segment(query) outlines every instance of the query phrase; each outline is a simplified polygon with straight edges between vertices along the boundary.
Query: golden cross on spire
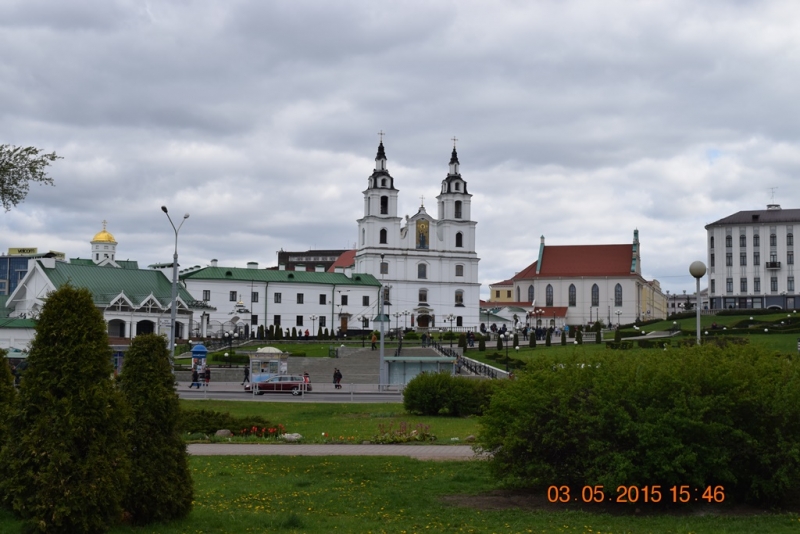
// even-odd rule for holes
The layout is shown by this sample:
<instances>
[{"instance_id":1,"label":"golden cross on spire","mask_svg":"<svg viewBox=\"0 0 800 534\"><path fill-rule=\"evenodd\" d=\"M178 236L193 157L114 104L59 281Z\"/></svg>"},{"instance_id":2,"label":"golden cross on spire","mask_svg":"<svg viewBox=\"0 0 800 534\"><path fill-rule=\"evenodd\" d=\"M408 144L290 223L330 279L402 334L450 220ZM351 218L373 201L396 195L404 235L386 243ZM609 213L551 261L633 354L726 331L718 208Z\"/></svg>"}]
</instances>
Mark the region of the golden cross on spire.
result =
<instances>
[{"instance_id":1,"label":"golden cross on spire","mask_svg":"<svg viewBox=\"0 0 800 534\"><path fill-rule=\"evenodd\" d=\"M424 195L422 196L420 196L421 204L421 206L425 207L424 206Z\"/></svg>"},{"instance_id":2,"label":"golden cross on spire","mask_svg":"<svg viewBox=\"0 0 800 534\"><path fill-rule=\"evenodd\" d=\"M456 147L456 143L458 140L454 135L454 137L450 139L453 141L454 145L454 150Z\"/></svg>"},{"instance_id":3,"label":"golden cross on spire","mask_svg":"<svg viewBox=\"0 0 800 534\"><path fill-rule=\"evenodd\" d=\"M105 220L102 221L103 227L104 232L106 229L107 221Z\"/></svg>"},{"instance_id":4,"label":"golden cross on spire","mask_svg":"<svg viewBox=\"0 0 800 534\"><path fill-rule=\"evenodd\" d=\"M385 134L381 129L378 134L380 137L380 143L382 143L383 137Z\"/></svg>"}]
</instances>

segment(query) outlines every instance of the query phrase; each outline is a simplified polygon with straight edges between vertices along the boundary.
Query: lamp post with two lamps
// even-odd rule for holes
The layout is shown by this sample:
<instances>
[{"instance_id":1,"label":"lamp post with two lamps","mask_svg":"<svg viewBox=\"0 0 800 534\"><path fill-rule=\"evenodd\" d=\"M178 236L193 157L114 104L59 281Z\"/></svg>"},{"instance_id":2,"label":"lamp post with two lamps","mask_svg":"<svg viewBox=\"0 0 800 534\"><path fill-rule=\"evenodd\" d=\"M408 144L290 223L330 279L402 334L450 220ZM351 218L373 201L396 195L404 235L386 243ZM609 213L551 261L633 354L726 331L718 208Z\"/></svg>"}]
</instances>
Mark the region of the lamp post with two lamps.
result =
<instances>
[{"instance_id":1,"label":"lamp post with two lamps","mask_svg":"<svg viewBox=\"0 0 800 534\"><path fill-rule=\"evenodd\" d=\"M170 328L170 335L169 339L170 349L170 364L174 374L175 338L177 306L177 289L178 267L178 253L177 249L178 241L178 234L183 224L190 217L187 212L183 217L183 219L177 228L175 226L169 214L166 206L162 206L161 209L166 215L174 231L175 237L175 242L173 258L173 269L172 292Z\"/></svg>"},{"instance_id":2,"label":"lamp post with two lamps","mask_svg":"<svg viewBox=\"0 0 800 534\"><path fill-rule=\"evenodd\" d=\"M450 322L450 348L452 348L453 344L453 326L452 324L455 317L453 314L450 314L445 317L445 320Z\"/></svg>"},{"instance_id":3,"label":"lamp post with two lamps","mask_svg":"<svg viewBox=\"0 0 800 534\"><path fill-rule=\"evenodd\" d=\"M315 323L318 318L318 316L314 314L313 314L309 317L312 321L312 335L316 337L317 335L317 333L315 327Z\"/></svg>"},{"instance_id":4,"label":"lamp post with two lamps","mask_svg":"<svg viewBox=\"0 0 800 534\"><path fill-rule=\"evenodd\" d=\"M617 316L618 322L617 327L619 330L620 326L620 317L622 313L622 311L621 310L617 310L614 312Z\"/></svg>"}]
</instances>

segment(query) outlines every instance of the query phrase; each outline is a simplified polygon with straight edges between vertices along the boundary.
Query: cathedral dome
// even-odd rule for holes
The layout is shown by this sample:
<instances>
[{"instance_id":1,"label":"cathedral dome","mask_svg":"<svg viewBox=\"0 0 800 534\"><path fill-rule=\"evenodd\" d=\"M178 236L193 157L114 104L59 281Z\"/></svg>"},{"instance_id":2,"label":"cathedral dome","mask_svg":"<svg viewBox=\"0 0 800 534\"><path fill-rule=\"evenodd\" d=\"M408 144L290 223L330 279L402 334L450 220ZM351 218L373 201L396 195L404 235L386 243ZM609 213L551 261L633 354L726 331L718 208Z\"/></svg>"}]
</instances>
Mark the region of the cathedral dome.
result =
<instances>
[{"instance_id":1,"label":"cathedral dome","mask_svg":"<svg viewBox=\"0 0 800 534\"><path fill-rule=\"evenodd\" d=\"M105 220L103 226L104 226L103 230L96 234L91 242L94 243L99 242L104 243L108 243L117 244L117 243L113 235L106 230L105 225Z\"/></svg>"}]
</instances>

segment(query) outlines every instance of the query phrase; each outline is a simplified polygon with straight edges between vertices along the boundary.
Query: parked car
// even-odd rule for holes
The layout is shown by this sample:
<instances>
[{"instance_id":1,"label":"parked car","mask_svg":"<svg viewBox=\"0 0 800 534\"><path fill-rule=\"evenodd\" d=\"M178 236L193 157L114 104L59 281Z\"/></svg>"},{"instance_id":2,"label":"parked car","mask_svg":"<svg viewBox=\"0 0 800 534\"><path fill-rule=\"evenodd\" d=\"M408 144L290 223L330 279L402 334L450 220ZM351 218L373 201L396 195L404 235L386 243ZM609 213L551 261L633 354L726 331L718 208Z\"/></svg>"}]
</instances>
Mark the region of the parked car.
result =
<instances>
[{"instance_id":1,"label":"parked car","mask_svg":"<svg viewBox=\"0 0 800 534\"><path fill-rule=\"evenodd\" d=\"M311 383L305 382L304 377L300 375L280 375L274 376L265 381L254 384L256 388L256 394L261 395L266 392L290 392L294 395L300 395L303 391L308 392L312 391ZM250 389L246 387L246 390Z\"/></svg>"}]
</instances>

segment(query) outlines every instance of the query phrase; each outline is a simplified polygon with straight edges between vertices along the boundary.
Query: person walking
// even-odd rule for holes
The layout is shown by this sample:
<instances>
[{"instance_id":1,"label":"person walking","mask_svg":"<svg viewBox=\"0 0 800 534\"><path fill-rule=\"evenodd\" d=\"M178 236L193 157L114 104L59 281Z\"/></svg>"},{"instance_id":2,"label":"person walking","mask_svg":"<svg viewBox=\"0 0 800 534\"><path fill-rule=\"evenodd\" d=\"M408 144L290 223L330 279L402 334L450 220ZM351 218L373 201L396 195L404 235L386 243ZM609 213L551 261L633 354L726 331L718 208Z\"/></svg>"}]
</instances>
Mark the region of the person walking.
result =
<instances>
[{"instance_id":1,"label":"person walking","mask_svg":"<svg viewBox=\"0 0 800 534\"><path fill-rule=\"evenodd\" d=\"M205 387L209 387L211 372L210 367L206 367L205 372Z\"/></svg>"},{"instance_id":2,"label":"person walking","mask_svg":"<svg viewBox=\"0 0 800 534\"><path fill-rule=\"evenodd\" d=\"M197 367L194 367L192 371L192 382L189 387L190 390L193 386L195 386L199 389L200 387L199 376L198 372Z\"/></svg>"},{"instance_id":3,"label":"person walking","mask_svg":"<svg viewBox=\"0 0 800 534\"><path fill-rule=\"evenodd\" d=\"M376 348L377 337L373 331L373 333L371 339L371 350L376 350L377 346Z\"/></svg>"},{"instance_id":4,"label":"person walking","mask_svg":"<svg viewBox=\"0 0 800 534\"><path fill-rule=\"evenodd\" d=\"M245 366L244 369L244 377L243 381L241 385L244 385L245 382L250 383L249 376L249 366Z\"/></svg>"},{"instance_id":5,"label":"person walking","mask_svg":"<svg viewBox=\"0 0 800 534\"><path fill-rule=\"evenodd\" d=\"M333 376L333 381L335 385L335 389L340 389L342 388L341 383L340 383L343 376L341 372L336 367Z\"/></svg>"}]
</instances>

